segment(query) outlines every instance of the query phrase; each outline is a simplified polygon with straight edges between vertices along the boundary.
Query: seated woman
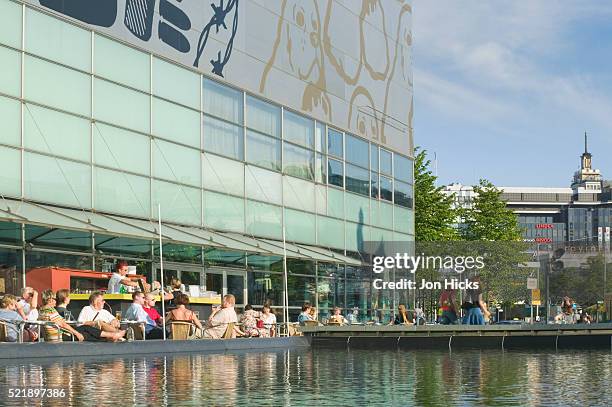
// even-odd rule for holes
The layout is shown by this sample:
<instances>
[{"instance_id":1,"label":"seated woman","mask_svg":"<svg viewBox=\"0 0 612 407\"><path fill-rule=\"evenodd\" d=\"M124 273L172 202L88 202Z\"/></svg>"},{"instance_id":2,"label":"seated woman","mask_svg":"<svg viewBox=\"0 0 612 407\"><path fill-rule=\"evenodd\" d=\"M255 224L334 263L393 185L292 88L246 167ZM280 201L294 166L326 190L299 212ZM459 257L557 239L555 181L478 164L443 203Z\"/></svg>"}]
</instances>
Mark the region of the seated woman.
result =
<instances>
[{"instance_id":1,"label":"seated woman","mask_svg":"<svg viewBox=\"0 0 612 407\"><path fill-rule=\"evenodd\" d=\"M414 321L413 318L412 313L409 312L404 304L399 304L398 308L398 312L390 325L412 325Z\"/></svg>"},{"instance_id":2,"label":"seated woman","mask_svg":"<svg viewBox=\"0 0 612 407\"><path fill-rule=\"evenodd\" d=\"M74 328L67 323L59 314L55 308L56 300L55 293L51 290L46 290L42 292L42 306L39 311L39 320L44 321L53 322L57 326L49 325L45 325L44 328L46 333L46 337L52 338L61 336L63 341L72 341L71 334L79 341L101 341L105 340L114 342L122 340L125 335L125 331L112 332L104 332L93 326L85 325L81 325Z\"/></svg>"},{"instance_id":3,"label":"seated woman","mask_svg":"<svg viewBox=\"0 0 612 407\"><path fill-rule=\"evenodd\" d=\"M70 318L67 318L67 308L70 302L70 291L67 289L59 289L56 294L56 309L60 316L65 319L70 320Z\"/></svg>"},{"instance_id":4,"label":"seated woman","mask_svg":"<svg viewBox=\"0 0 612 407\"><path fill-rule=\"evenodd\" d=\"M451 289L445 289L441 294L439 300L439 305L441 309L441 314L439 319L439 323L444 325L455 324L458 318L457 315L458 308L457 302L455 296L455 290Z\"/></svg>"},{"instance_id":5,"label":"seated woman","mask_svg":"<svg viewBox=\"0 0 612 407\"><path fill-rule=\"evenodd\" d=\"M303 326L304 325L306 324L306 321L313 321L310 311L312 307L310 303L305 303L302 307L302 311L298 316L298 320L299 324Z\"/></svg>"},{"instance_id":6,"label":"seated woman","mask_svg":"<svg viewBox=\"0 0 612 407\"><path fill-rule=\"evenodd\" d=\"M16 311L17 307L18 299L14 296L10 294L5 294L1 301L0 310L0 319L6 326L6 340L9 342L17 342L19 338L19 325L24 321L21 315ZM23 331L22 341L25 342L35 341L38 337L35 331L26 327Z\"/></svg>"},{"instance_id":7,"label":"seated woman","mask_svg":"<svg viewBox=\"0 0 612 407\"><path fill-rule=\"evenodd\" d=\"M328 322L332 324L346 325L348 322L345 317L341 314L341 310L338 306L333 309L333 313L329 318Z\"/></svg>"},{"instance_id":8,"label":"seated woman","mask_svg":"<svg viewBox=\"0 0 612 407\"><path fill-rule=\"evenodd\" d=\"M245 336L250 337L257 337L261 336L261 332L257 327L257 319L261 319L261 312L253 310L251 305L247 304L245 307L245 310L241 317L240 321L243 325L243 329Z\"/></svg>"},{"instance_id":9,"label":"seated woman","mask_svg":"<svg viewBox=\"0 0 612 407\"><path fill-rule=\"evenodd\" d=\"M174 296L174 300L176 308L168 312L166 319L167 323L169 324L173 321L189 322L194 324L196 327L194 335L189 339L201 339L202 337L203 327L200 321L196 315L196 313L186 307L189 305L189 298L186 294L180 293Z\"/></svg>"},{"instance_id":10,"label":"seated woman","mask_svg":"<svg viewBox=\"0 0 612 407\"><path fill-rule=\"evenodd\" d=\"M270 305L264 305L262 309L261 316L260 318L263 323L263 327L260 331L261 336L266 337L276 337L276 327L277 319L275 314L271 310Z\"/></svg>"}]
</instances>

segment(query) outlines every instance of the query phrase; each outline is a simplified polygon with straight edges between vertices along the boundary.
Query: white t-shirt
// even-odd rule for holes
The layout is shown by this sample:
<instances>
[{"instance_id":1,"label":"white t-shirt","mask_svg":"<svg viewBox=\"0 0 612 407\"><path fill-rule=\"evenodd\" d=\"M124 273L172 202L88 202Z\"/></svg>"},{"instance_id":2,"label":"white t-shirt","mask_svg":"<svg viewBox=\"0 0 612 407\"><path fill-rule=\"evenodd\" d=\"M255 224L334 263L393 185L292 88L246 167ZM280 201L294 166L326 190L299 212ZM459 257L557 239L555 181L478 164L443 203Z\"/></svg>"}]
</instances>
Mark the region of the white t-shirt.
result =
<instances>
[{"instance_id":1,"label":"white t-shirt","mask_svg":"<svg viewBox=\"0 0 612 407\"><path fill-rule=\"evenodd\" d=\"M113 315L107 310L103 309L99 311L95 309L91 306L85 306L81 311L78 317L78 322L82 323L90 321L94 321L94 320L103 322L108 323L115 319Z\"/></svg>"},{"instance_id":2,"label":"white t-shirt","mask_svg":"<svg viewBox=\"0 0 612 407\"><path fill-rule=\"evenodd\" d=\"M124 278L121 274L117 273L113 273L108 283L108 286L107 293L112 294L119 294L122 283L121 282Z\"/></svg>"},{"instance_id":3,"label":"white t-shirt","mask_svg":"<svg viewBox=\"0 0 612 407\"><path fill-rule=\"evenodd\" d=\"M260 318L264 323L264 327L268 329L270 329L277 322L276 315L272 313L271 312L268 316L262 313Z\"/></svg>"},{"instance_id":4,"label":"white t-shirt","mask_svg":"<svg viewBox=\"0 0 612 407\"><path fill-rule=\"evenodd\" d=\"M223 308L216 313L209 322L208 325L204 331L204 337L208 338L219 339L223 337L227 329L227 325L230 323L237 323L237 317L234 307L229 307L227 308Z\"/></svg>"}]
</instances>

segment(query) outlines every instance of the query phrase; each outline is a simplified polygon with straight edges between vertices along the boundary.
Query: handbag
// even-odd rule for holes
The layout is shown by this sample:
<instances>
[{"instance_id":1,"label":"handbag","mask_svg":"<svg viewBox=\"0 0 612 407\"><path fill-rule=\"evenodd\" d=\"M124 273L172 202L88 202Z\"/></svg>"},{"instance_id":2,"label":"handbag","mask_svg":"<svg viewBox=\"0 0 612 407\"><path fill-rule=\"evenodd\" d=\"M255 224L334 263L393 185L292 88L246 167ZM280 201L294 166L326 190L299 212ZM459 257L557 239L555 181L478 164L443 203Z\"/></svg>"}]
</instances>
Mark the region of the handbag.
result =
<instances>
[{"instance_id":1,"label":"handbag","mask_svg":"<svg viewBox=\"0 0 612 407\"><path fill-rule=\"evenodd\" d=\"M259 329L263 329L264 327L264 321L260 319L259 318L256 322L256 327Z\"/></svg>"}]
</instances>

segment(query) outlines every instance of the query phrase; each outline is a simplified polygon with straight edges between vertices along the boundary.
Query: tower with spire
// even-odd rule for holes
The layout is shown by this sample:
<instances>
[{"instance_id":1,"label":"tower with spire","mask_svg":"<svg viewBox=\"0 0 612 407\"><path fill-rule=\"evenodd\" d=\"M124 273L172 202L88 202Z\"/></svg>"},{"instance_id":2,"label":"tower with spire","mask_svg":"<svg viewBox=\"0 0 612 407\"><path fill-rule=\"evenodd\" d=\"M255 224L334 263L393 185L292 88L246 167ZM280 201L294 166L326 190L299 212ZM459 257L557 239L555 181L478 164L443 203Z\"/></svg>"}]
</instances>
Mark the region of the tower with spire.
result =
<instances>
[{"instance_id":1,"label":"tower with spire","mask_svg":"<svg viewBox=\"0 0 612 407\"><path fill-rule=\"evenodd\" d=\"M573 181L571 185L574 195L582 193L601 193L602 189L602 184L603 178L599 170L600 169L592 169L592 156L588 149L588 137L586 131L584 134L584 145L585 147L584 152L581 156L581 168L574 173Z\"/></svg>"}]
</instances>

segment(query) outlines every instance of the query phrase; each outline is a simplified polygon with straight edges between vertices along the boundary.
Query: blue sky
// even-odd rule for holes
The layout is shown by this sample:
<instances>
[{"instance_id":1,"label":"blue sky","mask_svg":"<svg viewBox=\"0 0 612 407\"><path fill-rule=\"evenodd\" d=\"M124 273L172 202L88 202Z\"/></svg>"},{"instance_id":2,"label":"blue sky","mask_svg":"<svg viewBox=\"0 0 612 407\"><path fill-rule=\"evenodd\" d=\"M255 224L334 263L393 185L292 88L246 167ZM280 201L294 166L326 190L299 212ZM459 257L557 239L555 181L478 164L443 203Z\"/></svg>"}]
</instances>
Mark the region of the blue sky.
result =
<instances>
[{"instance_id":1,"label":"blue sky","mask_svg":"<svg viewBox=\"0 0 612 407\"><path fill-rule=\"evenodd\" d=\"M612 1L531 0L527 1L413 0L414 133L416 145L437 153L439 183L459 182L472 185L480 178L487 178L499 186L569 186L573 172L579 167L579 155L583 152L583 131L589 133L589 149L593 155L594 167L600 169L607 180L612 178Z\"/></svg>"}]
</instances>

